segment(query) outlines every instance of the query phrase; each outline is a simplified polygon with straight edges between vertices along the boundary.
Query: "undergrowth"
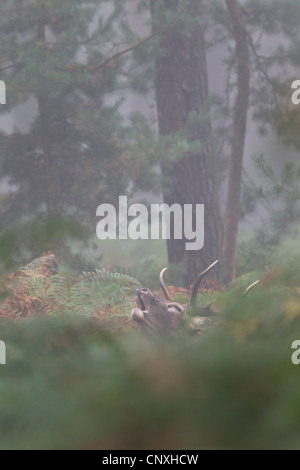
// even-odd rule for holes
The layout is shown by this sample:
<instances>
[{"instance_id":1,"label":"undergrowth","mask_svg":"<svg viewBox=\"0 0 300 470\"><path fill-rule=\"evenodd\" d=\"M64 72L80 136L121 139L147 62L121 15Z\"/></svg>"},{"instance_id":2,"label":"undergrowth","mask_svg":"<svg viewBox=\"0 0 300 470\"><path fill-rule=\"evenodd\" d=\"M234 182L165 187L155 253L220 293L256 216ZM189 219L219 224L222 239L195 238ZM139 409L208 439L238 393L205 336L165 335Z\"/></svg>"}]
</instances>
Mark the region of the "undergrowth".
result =
<instances>
[{"instance_id":1,"label":"undergrowth","mask_svg":"<svg viewBox=\"0 0 300 470\"><path fill-rule=\"evenodd\" d=\"M61 286L49 286L36 275L34 292L51 304L54 290L66 309L58 315L33 316L17 322L3 318L0 324L0 337L7 345L7 366L0 366L0 449L257 449L298 449L300 440L300 411L299 368L291 362L292 342L300 338L300 283L299 258L292 263L272 269L261 278L261 283L243 297L243 292L250 278L240 280L227 291L217 295L219 325L200 337L181 336L176 341L142 336L140 331L125 329L121 335L113 335L103 330L102 324L89 315L73 315L68 296L75 285L84 287L79 296L78 305L89 301L85 288L92 288L97 296L98 287L112 282L121 302L132 280L99 271L75 279L63 277L63 283L57 273L51 273ZM28 278L16 280L18 289ZM104 288L99 296L111 293ZM29 274L30 266L24 271Z\"/></svg>"}]
</instances>

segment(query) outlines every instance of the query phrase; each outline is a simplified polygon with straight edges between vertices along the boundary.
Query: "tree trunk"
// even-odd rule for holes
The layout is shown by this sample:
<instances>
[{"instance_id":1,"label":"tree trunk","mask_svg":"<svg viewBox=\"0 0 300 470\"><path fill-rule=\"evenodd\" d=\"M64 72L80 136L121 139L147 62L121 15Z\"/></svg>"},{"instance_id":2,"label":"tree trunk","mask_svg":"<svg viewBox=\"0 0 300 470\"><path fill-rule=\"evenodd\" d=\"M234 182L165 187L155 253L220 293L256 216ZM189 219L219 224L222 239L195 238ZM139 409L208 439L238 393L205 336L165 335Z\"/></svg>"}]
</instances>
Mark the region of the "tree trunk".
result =
<instances>
[{"instance_id":1,"label":"tree trunk","mask_svg":"<svg viewBox=\"0 0 300 470\"><path fill-rule=\"evenodd\" d=\"M156 62L156 78L155 82L159 129L160 135L165 136L175 134L186 126L189 116L193 112L207 116L199 122L194 128L192 139L201 141L202 145L201 152L194 154L184 154L180 160L172 161L165 159L161 162L164 202L170 206L176 203L181 205L188 204L205 204L205 240L203 249L196 251L186 251L185 247L186 239L179 240L172 238L167 242L169 263L186 262L187 270L187 283L192 282L198 273L218 258L221 238L220 221L218 207L218 197L214 181L214 159L211 124L209 119L208 98L208 83L204 36L202 29L198 21L192 22L193 18L199 19L201 2L197 4L193 3L189 8L190 19L191 23L186 31L178 30L174 27L161 36L160 45L162 52ZM164 0L163 5L166 9L175 12L178 8L178 0ZM156 25L156 5L163 3L156 0L151 0L153 29ZM171 224L171 236L174 231Z\"/></svg>"},{"instance_id":2,"label":"tree trunk","mask_svg":"<svg viewBox=\"0 0 300 470\"><path fill-rule=\"evenodd\" d=\"M47 101L47 97L42 92L38 92L37 97L39 113L41 144L41 146L43 153L43 159L44 175L46 198L46 205L47 213L53 213L56 209L56 199L55 182L53 172L53 162L51 152L51 139L49 115ZM45 24L40 24L38 28L38 40L44 43L46 39L45 32Z\"/></svg>"},{"instance_id":3,"label":"tree trunk","mask_svg":"<svg viewBox=\"0 0 300 470\"><path fill-rule=\"evenodd\" d=\"M237 243L240 208L240 202L242 181L243 161L244 150L249 102L250 86L250 77L249 50L247 36L247 32L243 17L243 12L238 0L226 0L227 7L231 18L236 45L237 73L237 95L235 104L232 149L229 172L229 184L228 188L224 237L223 244L223 257L225 282L229 283L234 279L236 274L236 265Z\"/></svg>"}]
</instances>

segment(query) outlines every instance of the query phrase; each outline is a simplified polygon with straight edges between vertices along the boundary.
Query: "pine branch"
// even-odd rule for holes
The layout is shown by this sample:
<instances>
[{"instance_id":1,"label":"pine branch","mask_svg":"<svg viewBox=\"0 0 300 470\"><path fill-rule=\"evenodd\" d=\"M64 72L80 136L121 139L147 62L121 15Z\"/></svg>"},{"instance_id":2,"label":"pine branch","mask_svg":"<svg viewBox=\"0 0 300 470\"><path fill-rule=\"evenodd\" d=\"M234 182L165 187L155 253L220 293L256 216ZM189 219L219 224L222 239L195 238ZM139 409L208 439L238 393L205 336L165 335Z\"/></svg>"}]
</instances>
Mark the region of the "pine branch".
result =
<instances>
[{"instance_id":1,"label":"pine branch","mask_svg":"<svg viewBox=\"0 0 300 470\"><path fill-rule=\"evenodd\" d=\"M47 47L48 45L55 46L80 46L85 45L90 43L94 40L100 37L101 33L101 31L96 31L98 32L86 38L81 41L75 42L77 41L70 42L46 41L45 44Z\"/></svg>"},{"instance_id":2,"label":"pine branch","mask_svg":"<svg viewBox=\"0 0 300 470\"><path fill-rule=\"evenodd\" d=\"M130 46L109 57L99 64L94 66L90 64L84 65L78 65L78 69L84 70L87 69L91 70L96 71L100 70L105 67L112 62L125 55L134 51L142 46L154 38L161 35L166 33L170 28L174 26L181 15L189 8L191 4L187 4L185 7L179 10L171 22L165 27L159 30L155 31L141 40L136 44ZM58 69L61 70L66 70L64 69ZM75 65L73 64L71 67Z\"/></svg>"},{"instance_id":3,"label":"pine branch","mask_svg":"<svg viewBox=\"0 0 300 470\"><path fill-rule=\"evenodd\" d=\"M264 13L269 13L282 10L286 8L285 6L276 6L278 7L273 7L270 9L269 7L263 8L251 8L241 7L242 12L246 15L250 15Z\"/></svg>"},{"instance_id":4,"label":"pine branch","mask_svg":"<svg viewBox=\"0 0 300 470\"><path fill-rule=\"evenodd\" d=\"M261 62L261 59L264 59L264 57L259 55L256 50L251 34L250 34L248 30L246 33L249 41L250 50L251 50L253 54L256 59L259 69L262 73L268 82L269 83L271 84L273 88L276 88L276 83L271 79L263 66Z\"/></svg>"},{"instance_id":5,"label":"pine branch","mask_svg":"<svg viewBox=\"0 0 300 470\"><path fill-rule=\"evenodd\" d=\"M0 68L0 73L1 73L12 68L17 68L15 69L20 70L20 68L21 68L26 64L23 62L19 62L17 63L8 65L4 67Z\"/></svg>"}]
</instances>

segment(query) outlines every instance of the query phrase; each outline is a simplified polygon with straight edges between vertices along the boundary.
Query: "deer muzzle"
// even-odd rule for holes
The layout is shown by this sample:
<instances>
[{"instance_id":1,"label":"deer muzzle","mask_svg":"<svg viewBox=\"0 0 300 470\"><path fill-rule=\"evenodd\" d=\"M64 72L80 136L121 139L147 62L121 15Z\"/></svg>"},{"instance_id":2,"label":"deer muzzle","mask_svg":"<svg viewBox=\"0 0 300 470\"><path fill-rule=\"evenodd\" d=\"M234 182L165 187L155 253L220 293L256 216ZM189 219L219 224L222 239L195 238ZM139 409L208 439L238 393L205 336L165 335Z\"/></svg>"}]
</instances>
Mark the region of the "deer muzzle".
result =
<instances>
[{"instance_id":1,"label":"deer muzzle","mask_svg":"<svg viewBox=\"0 0 300 470\"><path fill-rule=\"evenodd\" d=\"M147 331L155 332L160 334L175 335L180 327L184 313L184 309L182 305L172 301L166 300L153 293L148 288L141 288L136 291L136 299L137 307L133 309L131 315L132 319L143 327Z\"/></svg>"}]
</instances>

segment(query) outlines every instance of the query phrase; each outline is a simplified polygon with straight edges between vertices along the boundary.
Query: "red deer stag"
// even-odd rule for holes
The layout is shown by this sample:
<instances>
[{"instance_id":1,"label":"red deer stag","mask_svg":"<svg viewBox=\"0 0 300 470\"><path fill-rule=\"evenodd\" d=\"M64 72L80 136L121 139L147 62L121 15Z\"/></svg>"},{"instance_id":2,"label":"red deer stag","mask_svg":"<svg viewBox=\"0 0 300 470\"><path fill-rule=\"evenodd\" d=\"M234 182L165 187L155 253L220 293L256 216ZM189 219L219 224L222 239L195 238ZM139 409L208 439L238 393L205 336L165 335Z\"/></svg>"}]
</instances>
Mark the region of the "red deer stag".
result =
<instances>
[{"instance_id":1,"label":"red deer stag","mask_svg":"<svg viewBox=\"0 0 300 470\"><path fill-rule=\"evenodd\" d=\"M190 308L195 316L197 317L193 319L191 328L194 330L201 330L204 320L210 318L215 315L211 308L211 304L204 308L197 305L197 295L200 284L203 279L219 261L216 261L199 275L193 285L192 290L190 304L187 305L172 301L164 282L163 276L167 268L163 269L159 276L160 285L165 296L165 300L146 288L141 288L136 291L137 299L136 298L137 306L132 311L132 319L140 325L146 330L171 336L175 336L183 324L183 322L187 309Z\"/></svg>"}]
</instances>

